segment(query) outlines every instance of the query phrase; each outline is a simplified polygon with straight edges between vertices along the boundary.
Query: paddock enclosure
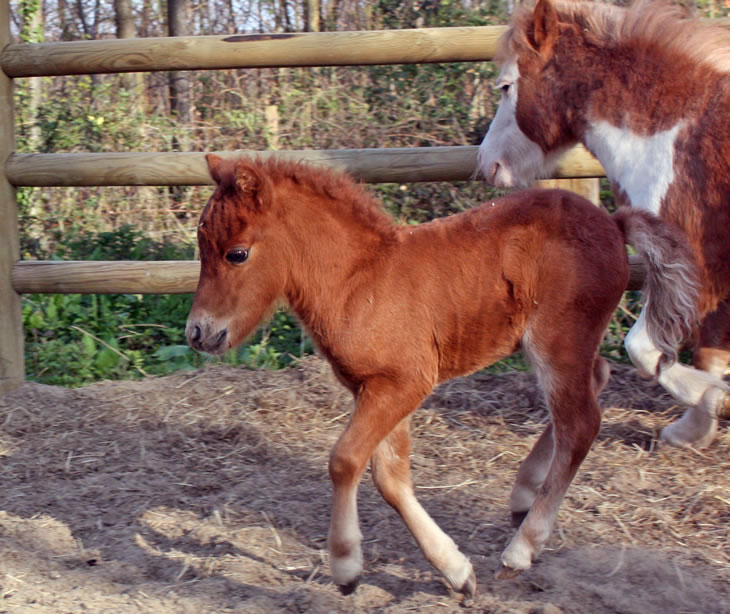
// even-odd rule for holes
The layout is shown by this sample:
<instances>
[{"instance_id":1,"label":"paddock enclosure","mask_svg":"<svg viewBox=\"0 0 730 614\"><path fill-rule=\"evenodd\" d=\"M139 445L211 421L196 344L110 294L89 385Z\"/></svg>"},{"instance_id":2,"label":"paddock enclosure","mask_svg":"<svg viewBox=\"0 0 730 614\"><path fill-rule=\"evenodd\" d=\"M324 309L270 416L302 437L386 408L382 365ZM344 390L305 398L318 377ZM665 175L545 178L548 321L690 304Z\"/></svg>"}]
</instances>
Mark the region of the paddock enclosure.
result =
<instances>
[{"instance_id":1,"label":"paddock enclosure","mask_svg":"<svg viewBox=\"0 0 730 614\"><path fill-rule=\"evenodd\" d=\"M0 390L9 390L22 381L24 375L19 293L185 293L194 291L199 270L196 262L56 262L19 260L17 214L14 198L15 186L153 186L210 184L203 153L143 152L20 154L14 152L12 85L13 78L170 70L458 62L491 60L504 26L429 28L406 30L270 34L72 41L47 43L15 43L11 41L8 5L4 2L0 14L2 52L0 56L1 154L5 164L1 180L0 245ZM263 152L222 152L223 157L251 153L292 157L344 169L366 182L460 181L473 178L478 146ZM566 155L556 171L556 177L586 178L603 176L603 168L583 148L577 148Z\"/></svg>"},{"instance_id":2,"label":"paddock enclosure","mask_svg":"<svg viewBox=\"0 0 730 614\"><path fill-rule=\"evenodd\" d=\"M455 612L463 609L420 556L394 512L386 508L368 480L362 484L360 499L365 558L363 582L353 596L342 597L330 581L325 552L329 504L327 453L346 422L350 406L348 394L334 382L325 363L313 356L282 372L253 371L221 365L160 378L95 384L75 390L24 382L21 293L188 293L196 289L198 262L93 262L19 261L16 186L146 186L211 184L203 154L150 152L15 154L13 78L165 70L490 61L502 26L34 43L11 41L9 4L0 2L0 155L4 163L0 184L0 396L0 567L0 613L153 612L157 614L239 612ZM555 534L533 568L510 583L491 579L510 535L507 495L517 467L548 418L528 373L479 374L441 386L414 416L414 477L421 502L473 561L481 593L468 605L473 611L557 614L561 612L730 613L730 433L724 420L719 438L703 452L657 447L658 431L683 412L660 388L642 380L627 366L617 365L600 402L606 409L604 427L563 502ZM250 153L291 157L345 169L366 182L462 181L472 178L478 146L220 153L224 158ZM562 158L556 178L601 178L604 169L579 147Z\"/></svg>"}]
</instances>

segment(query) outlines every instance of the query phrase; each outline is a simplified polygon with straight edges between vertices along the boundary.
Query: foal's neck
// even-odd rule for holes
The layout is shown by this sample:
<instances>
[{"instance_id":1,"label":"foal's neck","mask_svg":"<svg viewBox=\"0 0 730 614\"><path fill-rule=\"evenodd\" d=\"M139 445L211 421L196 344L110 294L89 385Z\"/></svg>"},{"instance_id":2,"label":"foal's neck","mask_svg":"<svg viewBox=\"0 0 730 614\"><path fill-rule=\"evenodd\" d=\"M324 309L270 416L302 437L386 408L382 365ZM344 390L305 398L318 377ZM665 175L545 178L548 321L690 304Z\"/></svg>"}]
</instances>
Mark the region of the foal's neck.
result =
<instances>
[{"instance_id":1,"label":"foal's neck","mask_svg":"<svg viewBox=\"0 0 730 614\"><path fill-rule=\"evenodd\" d=\"M355 289L365 283L374 283L380 266L388 260L398 242L396 226L367 193L353 194L346 200L297 186L297 194L288 191L276 197L278 201L287 203L284 215L289 265L289 277L285 291L285 297L292 309L316 338L317 333L327 334L338 319L341 320L344 306Z\"/></svg>"}]
</instances>

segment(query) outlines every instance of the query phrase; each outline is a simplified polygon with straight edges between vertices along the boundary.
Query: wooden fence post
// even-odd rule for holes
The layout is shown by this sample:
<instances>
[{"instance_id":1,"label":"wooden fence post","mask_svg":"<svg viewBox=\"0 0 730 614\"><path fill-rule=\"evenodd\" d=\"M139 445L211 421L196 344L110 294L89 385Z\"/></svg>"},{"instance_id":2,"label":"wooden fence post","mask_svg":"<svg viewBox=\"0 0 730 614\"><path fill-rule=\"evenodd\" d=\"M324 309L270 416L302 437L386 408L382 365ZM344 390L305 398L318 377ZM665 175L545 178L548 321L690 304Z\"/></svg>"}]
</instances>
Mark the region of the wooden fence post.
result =
<instances>
[{"instance_id":1,"label":"wooden fence post","mask_svg":"<svg viewBox=\"0 0 730 614\"><path fill-rule=\"evenodd\" d=\"M600 205L600 180L597 178L572 178L570 179L554 179L540 180L536 182L538 186L546 188L560 188L572 191L588 199L596 205Z\"/></svg>"},{"instance_id":2,"label":"wooden fence post","mask_svg":"<svg viewBox=\"0 0 730 614\"><path fill-rule=\"evenodd\" d=\"M24 353L20 295L12 288L11 275L13 265L19 258L19 227L15 189L9 182L5 173L5 163L15 148L14 115L13 110L13 82L4 72L0 71L0 162L3 166L0 170L0 394L4 394L23 383L24 379ZM11 42L9 2L0 2L0 50Z\"/></svg>"}]
</instances>

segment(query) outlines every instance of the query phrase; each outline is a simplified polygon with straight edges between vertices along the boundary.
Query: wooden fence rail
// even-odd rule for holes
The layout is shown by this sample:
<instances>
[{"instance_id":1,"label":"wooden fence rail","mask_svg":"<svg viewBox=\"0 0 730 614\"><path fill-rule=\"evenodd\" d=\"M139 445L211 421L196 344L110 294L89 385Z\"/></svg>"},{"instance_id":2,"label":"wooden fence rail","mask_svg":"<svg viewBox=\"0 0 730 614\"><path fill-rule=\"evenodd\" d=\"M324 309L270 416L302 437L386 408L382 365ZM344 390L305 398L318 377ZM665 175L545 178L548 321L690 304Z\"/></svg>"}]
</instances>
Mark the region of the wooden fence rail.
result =
<instances>
[{"instance_id":1,"label":"wooden fence rail","mask_svg":"<svg viewBox=\"0 0 730 614\"><path fill-rule=\"evenodd\" d=\"M128 153L115 153L13 154L7 161L5 171L10 182L16 186L95 186L162 185L203 185L212 184L205 162L203 153ZM218 153L225 157L257 156L262 157L274 156L320 164L345 170L361 180L368 183L439 181L461 181L475 178L477 146L437 147L333 150L305 150L270 152L244 150ZM602 177L605 173L599 162L581 145L566 153L554 173L555 178Z\"/></svg>"},{"instance_id":2,"label":"wooden fence rail","mask_svg":"<svg viewBox=\"0 0 730 614\"><path fill-rule=\"evenodd\" d=\"M16 292L21 293L145 294L173 294L192 293L196 289L200 267L199 261L17 261L12 268L12 285ZM635 257L630 257L630 277L627 290L640 290L644 277L644 265Z\"/></svg>"},{"instance_id":3,"label":"wooden fence rail","mask_svg":"<svg viewBox=\"0 0 730 614\"><path fill-rule=\"evenodd\" d=\"M8 44L0 53L0 63L6 75L12 78L26 77L154 71L241 68L329 66L487 61L494 57L498 38L507 26L470 26L373 31L230 35L224 36L173 37ZM730 28L730 18L712 20L717 24Z\"/></svg>"},{"instance_id":4,"label":"wooden fence rail","mask_svg":"<svg viewBox=\"0 0 730 614\"><path fill-rule=\"evenodd\" d=\"M20 77L178 70L241 68L429 63L490 60L494 55L497 40L504 30L505 26L474 26L374 31L268 34L129 39L9 44L0 54L0 64L7 75L13 78Z\"/></svg>"}]
</instances>

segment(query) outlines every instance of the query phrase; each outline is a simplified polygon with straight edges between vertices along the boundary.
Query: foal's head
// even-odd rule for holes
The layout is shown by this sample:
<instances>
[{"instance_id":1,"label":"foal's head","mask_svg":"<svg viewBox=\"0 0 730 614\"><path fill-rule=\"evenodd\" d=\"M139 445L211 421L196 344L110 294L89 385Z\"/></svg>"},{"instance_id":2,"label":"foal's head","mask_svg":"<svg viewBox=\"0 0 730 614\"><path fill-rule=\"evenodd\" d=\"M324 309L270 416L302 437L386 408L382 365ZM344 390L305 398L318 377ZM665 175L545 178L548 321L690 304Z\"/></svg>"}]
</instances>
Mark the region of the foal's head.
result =
<instances>
[{"instance_id":1,"label":"foal's head","mask_svg":"<svg viewBox=\"0 0 730 614\"><path fill-rule=\"evenodd\" d=\"M201 274L186 328L187 341L196 349L213 354L219 354L238 344L253 331L273 304L283 293L286 275L279 249L281 244L276 237L276 227L270 224L274 216L272 209L273 189L270 179L258 170L255 164L241 160L227 160L211 154L206 157L211 176L217 184L215 191L203 210L198 226L198 239L201 263Z\"/></svg>"}]
</instances>

